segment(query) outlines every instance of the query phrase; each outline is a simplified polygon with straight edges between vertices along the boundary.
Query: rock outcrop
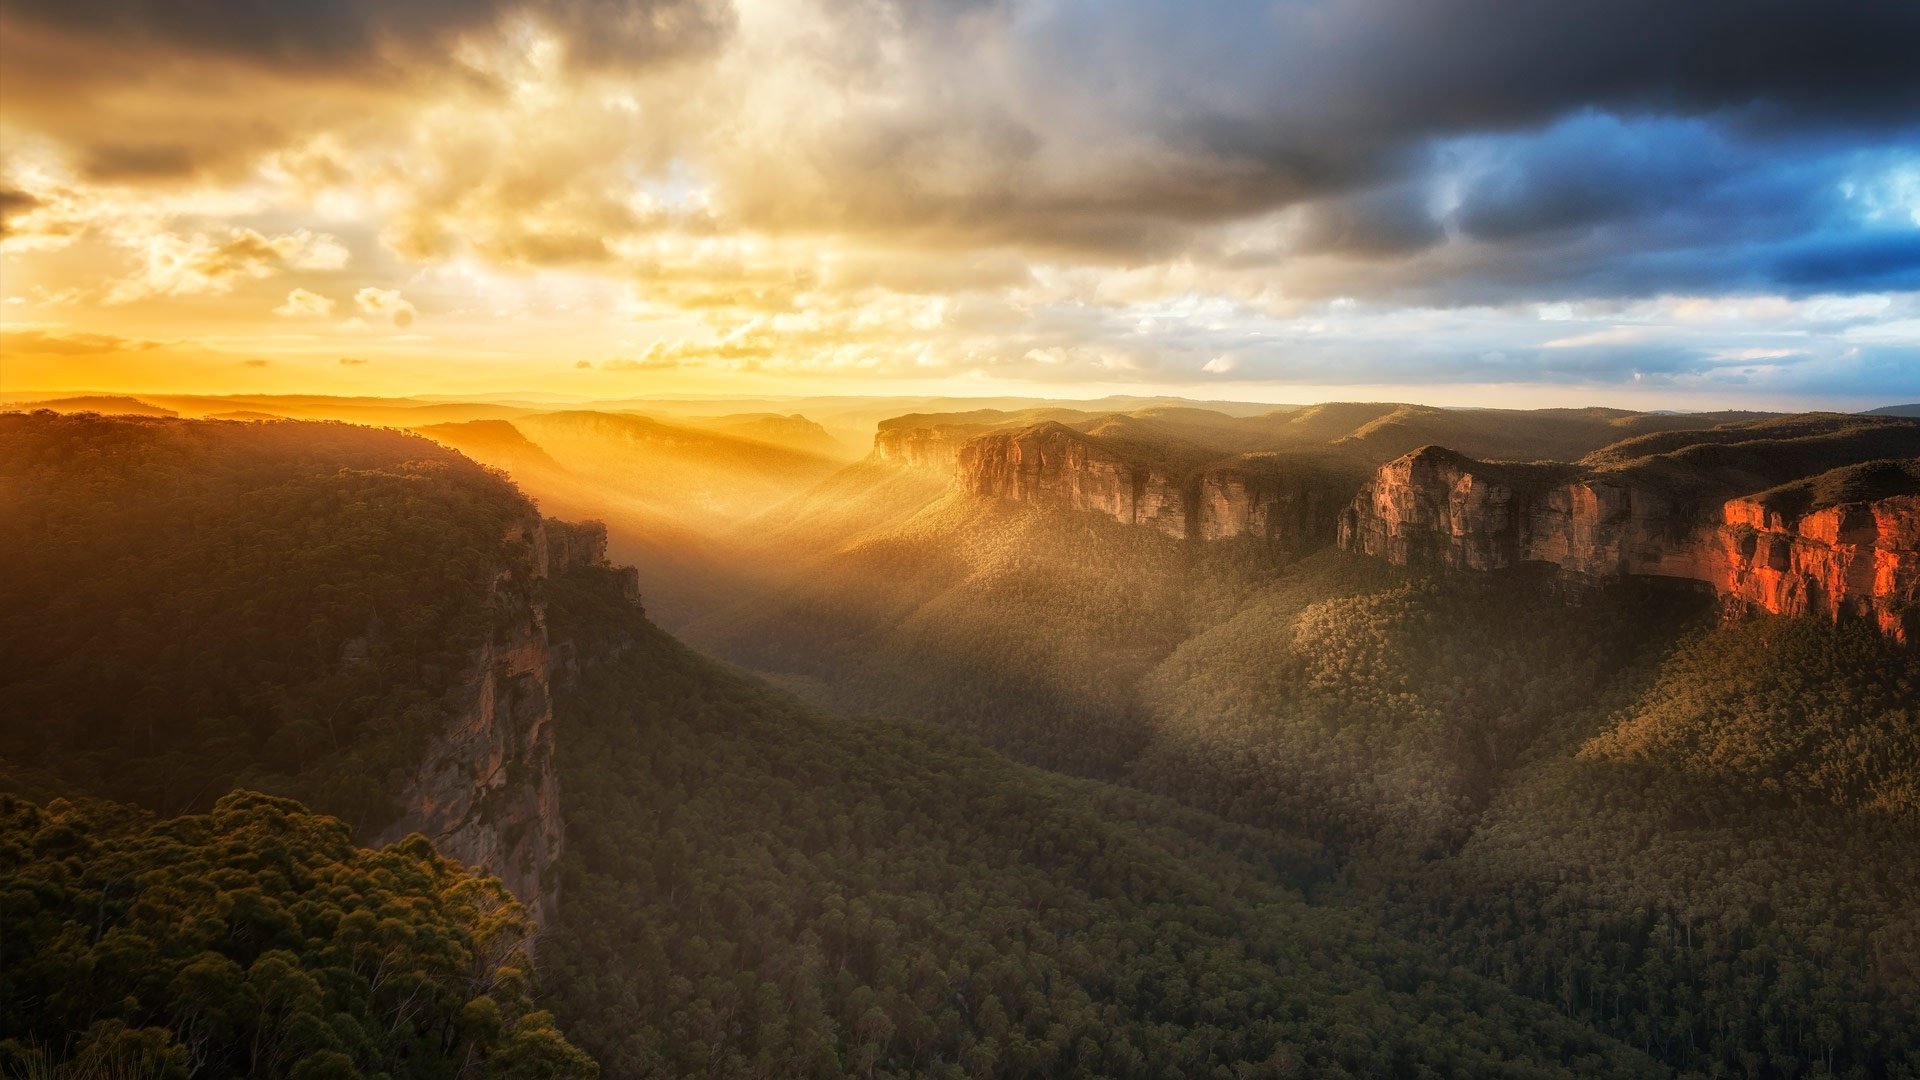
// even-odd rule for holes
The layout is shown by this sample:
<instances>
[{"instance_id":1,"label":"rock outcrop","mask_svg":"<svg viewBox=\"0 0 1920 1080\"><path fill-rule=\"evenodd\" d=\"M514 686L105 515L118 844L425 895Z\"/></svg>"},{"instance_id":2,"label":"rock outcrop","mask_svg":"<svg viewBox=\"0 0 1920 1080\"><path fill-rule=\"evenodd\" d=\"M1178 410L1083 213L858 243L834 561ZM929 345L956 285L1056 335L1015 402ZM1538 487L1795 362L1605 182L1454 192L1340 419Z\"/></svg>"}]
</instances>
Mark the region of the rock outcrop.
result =
<instances>
[{"instance_id":1,"label":"rock outcrop","mask_svg":"<svg viewBox=\"0 0 1920 1080\"><path fill-rule=\"evenodd\" d=\"M1726 574L1720 588L1737 602L1779 614L1813 614L1836 618L1851 615L1869 620L1894 639L1910 643L1920 634L1920 496L1903 495L1826 507L1793 519L1754 500L1738 499L1725 503L1719 538L1725 547Z\"/></svg>"},{"instance_id":2,"label":"rock outcrop","mask_svg":"<svg viewBox=\"0 0 1920 1080\"><path fill-rule=\"evenodd\" d=\"M1753 608L1778 614L1864 617L1898 640L1909 641L1916 631L1915 608L1920 605L1920 496L1904 495L1849 501L1793 515L1769 507L1763 498L1688 497L1685 488L1636 475L1634 470L1592 470L1574 466L1483 463L1438 447L1425 447L1382 466L1341 517L1337 536L1342 547L1397 563L1489 572L1528 563L1547 564L1586 580L1639 574L1701 582L1736 608Z\"/></svg>"},{"instance_id":3,"label":"rock outcrop","mask_svg":"<svg viewBox=\"0 0 1920 1080\"><path fill-rule=\"evenodd\" d=\"M1098 513L1125 524L1146 525L1174 537L1188 536L1187 501L1181 482L1146 463L1130 461L1103 446L1100 442L1055 421L1016 431L991 433L963 444L957 457L957 481L974 494Z\"/></svg>"},{"instance_id":4,"label":"rock outcrop","mask_svg":"<svg viewBox=\"0 0 1920 1080\"><path fill-rule=\"evenodd\" d=\"M404 812L372 842L383 845L415 832L426 835L444 855L497 875L543 924L551 920L559 896L549 870L561 855L564 839L554 758L552 689L568 658L548 640L544 608L533 588L534 581L581 567L606 567L607 528L599 522L573 523L531 517L511 526L502 540L510 562L494 582L495 598L508 613L470 663L445 723L404 785L400 801ZM633 567L617 570L623 594L638 599Z\"/></svg>"},{"instance_id":5,"label":"rock outcrop","mask_svg":"<svg viewBox=\"0 0 1920 1080\"><path fill-rule=\"evenodd\" d=\"M876 432L872 453L873 459L890 465L948 476L953 476L960 448L979 433L979 428L970 426L933 425L905 427L883 427Z\"/></svg>"},{"instance_id":6,"label":"rock outcrop","mask_svg":"<svg viewBox=\"0 0 1920 1080\"><path fill-rule=\"evenodd\" d=\"M1202 471L1193 486L1189 536L1205 541L1247 537L1259 539L1302 552L1324 547L1335 541L1338 517L1350 500L1358 479L1350 470L1314 466L1300 460L1275 454L1248 454Z\"/></svg>"},{"instance_id":7,"label":"rock outcrop","mask_svg":"<svg viewBox=\"0 0 1920 1080\"><path fill-rule=\"evenodd\" d=\"M1338 516L1360 480L1354 472L1275 453L1150 458L1052 421L1017 431L996 431L967 441L958 451L954 482L975 495L1100 514L1121 523L1147 527L1174 538L1204 540L1254 538L1305 551L1333 542Z\"/></svg>"}]
</instances>

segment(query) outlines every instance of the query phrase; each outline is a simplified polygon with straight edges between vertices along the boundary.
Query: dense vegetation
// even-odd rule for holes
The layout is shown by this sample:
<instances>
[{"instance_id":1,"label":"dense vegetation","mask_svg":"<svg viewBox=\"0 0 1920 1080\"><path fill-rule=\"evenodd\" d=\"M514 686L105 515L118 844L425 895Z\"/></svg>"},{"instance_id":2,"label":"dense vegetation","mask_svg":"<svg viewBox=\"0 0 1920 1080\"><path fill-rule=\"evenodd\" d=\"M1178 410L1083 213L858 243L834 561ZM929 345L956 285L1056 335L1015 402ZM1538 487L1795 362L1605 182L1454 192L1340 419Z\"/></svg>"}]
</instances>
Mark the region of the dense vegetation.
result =
<instances>
[{"instance_id":1,"label":"dense vegetation","mask_svg":"<svg viewBox=\"0 0 1920 1080\"><path fill-rule=\"evenodd\" d=\"M1330 551L1284 568L1230 544L1201 550L1090 516L950 500L889 531L860 538L763 606L710 619L702 640L834 706L916 715L967 731L1029 762L1122 781L1242 823L1321 840L1340 869L1313 897L1356 910L1682 1069L1743 1075L1920 1075L1920 864L1913 859L1916 685L1911 657L1863 628L1769 620L1717 628L1703 597L1660 589L1566 590L1526 574L1428 579Z\"/></svg>"},{"instance_id":2,"label":"dense vegetation","mask_svg":"<svg viewBox=\"0 0 1920 1080\"><path fill-rule=\"evenodd\" d=\"M587 580L560 584L554 632L616 648L558 701L569 728L559 750L570 829L560 924L542 954L564 1026L616 1076L1040 1076L1647 1075L1653 1064L1485 981L1462 974L1340 912L1307 906L1289 883L1317 872L1314 846L1226 823L1144 794L1019 767L963 738L921 725L831 717L728 673L605 601Z\"/></svg>"},{"instance_id":3,"label":"dense vegetation","mask_svg":"<svg viewBox=\"0 0 1920 1080\"><path fill-rule=\"evenodd\" d=\"M1893 496L1920 494L1920 459L1870 461L1837 468L1806 479L1788 483L1758 494L1755 498L1770 509L1791 518L1844 503L1876 500Z\"/></svg>"},{"instance_id":4,"label":"dense vegetation","mask_svg":"<svg viewBox=\"0 0 1920 1080\"><path fill-rule=\"evenodd\" d=\"M1696 635L1670 656L1651 690L1613 729L1589 742L1582 754L1603 760L1647 762L1716 781L1763 798L1794 804L1818 801L1894 815L1920 816L1920 658L1864 626L1829 627L1811 619L1754 619L1717 632Z\"/></svg>"},{"instance_id":5,"label":"dense vegetation","mask_svg":"<svg viewBox=\"0 0 1920 1080\"><path fill-rule=\"evenodd\" d=\"M291 794L367 829L391 814L392 775L412 762L493 621L494 576L528 558L502 541L511 523L531 517L532 505L499 476L418 436L326 423L198 422L42 414L0 414L0 544L0 655L0 758L49 771L79 789L173 813L206 807L232 786Z\"/></svg>"},{"instance_id":6,"label":"dense vegetation","mask_svg":"<svg viewBox=\"0 0 1920 1080\"><path fill-rule=\"evenodd\" d=\"M427 1080L473 1076L554 1080L596 1076L593 1062L567 1042L528 997L525 915L499 883L450 865L420 837L374 852L353 845L346 825L283 799L238 791L222 797L208 813L161 819L116 803L55 801L43 807L0 794L0 1066L10 1076L185 1078L190 1076L341 1080L378 1076Z\"/></svg>"}]
</instances>

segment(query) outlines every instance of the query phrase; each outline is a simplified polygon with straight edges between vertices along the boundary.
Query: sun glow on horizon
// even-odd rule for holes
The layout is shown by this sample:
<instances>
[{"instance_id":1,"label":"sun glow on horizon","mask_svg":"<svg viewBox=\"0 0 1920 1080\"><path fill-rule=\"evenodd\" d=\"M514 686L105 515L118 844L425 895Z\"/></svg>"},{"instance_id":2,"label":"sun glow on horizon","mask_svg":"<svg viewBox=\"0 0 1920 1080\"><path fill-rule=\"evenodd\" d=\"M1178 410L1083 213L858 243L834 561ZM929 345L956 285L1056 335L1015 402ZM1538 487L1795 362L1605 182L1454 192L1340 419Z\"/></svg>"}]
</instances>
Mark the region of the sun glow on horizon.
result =
<instances>
[{"instance_id":1,"label":"sun glow on horizon","mask_svg":"<svg viewBox=\"0 0 1920 1080\"><path fill-rule=\"evenodd\" d=\"M1495 114L1432 118L1408 87L1337 79L1310 66L1281 86L1248 61L1288 55L1287 29L1225 11L1170 35L1155 4L1118 8L1095 27L1038 7L874 14L798 0L716 5L660 0L643 20L583 25L570 7L500 3L437 27L375 16L296 46L157 13L146 26L86 26L32 3L0 15L0 56L11 74L0 117L0 391L486 393L524 390L602 398L667 394L1012 393L1080 398L1127 392L1285 401L1359 397L1491 402L1858 406L1920 396L1920 120L1906 113L1865 126L1800 93L1789 77L1736 89L1776 105L1773 128L1742 126L1707 104L1656 112L1576 86L1539 85L1526 124ZM1360 21L1321 25L1322 47L1355 63L1415 47ZM1058 35L1093 31L1113 52L1063 53ZM1418 121L1379 126L1366 110L1390 106Z\"/></svg>"}]
</instances>

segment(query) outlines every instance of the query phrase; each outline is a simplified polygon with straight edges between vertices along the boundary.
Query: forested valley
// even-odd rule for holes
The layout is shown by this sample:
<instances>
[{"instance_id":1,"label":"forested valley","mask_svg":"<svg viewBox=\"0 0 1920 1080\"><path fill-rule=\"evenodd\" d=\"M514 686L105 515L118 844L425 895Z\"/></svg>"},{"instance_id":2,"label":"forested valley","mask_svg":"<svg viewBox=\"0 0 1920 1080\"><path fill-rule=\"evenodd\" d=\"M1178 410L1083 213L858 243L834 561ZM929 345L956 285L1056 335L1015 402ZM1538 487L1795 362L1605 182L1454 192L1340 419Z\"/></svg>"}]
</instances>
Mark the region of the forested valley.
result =
<instances>
[{"instance_id":1,"label":"forested valley","mask_svg":"<svg viewBox=\"0 0 1920 1080\"><path fill-rule=\"evenodd\" d=\"M709 443L647 425L564 417L511 430L406 431L307 421L201 421L40 413L0 414L0 646L0 1070L20 1076L567 1077L1920 1076L1920 658L1867 624L1728 613L1698 590L1647 577L1580 589L1536 566L1469 575L1247 538L1195 541L1073 509L978 495L878 455L834 473L808 451L736 448L698 481L738 501L709 501L701 568L726 551L750 569L684 580L666 633L606 559L561 557L541 484L576 518L603 486L635 489L609 517L614 555L641 558L691 486L649 497L648 473ZM1285 420L1158 414L1064 419L1183 461L1308 437L1339 477L1439 434L1477 449L1574 458L1622 439L1726 419L1604 416L1550 422L1360 409ZM480 721L499 729L464 828L513 853L549 822L565 836L550 863L516 867L531 896L389 827L421 814L418 770ZM623 465L579 483L591 439L617 439ZM515 816L504 791L542 787L537 819ZM968 416L968 433L1031 418Z\"/></svg>"}]
</instances>

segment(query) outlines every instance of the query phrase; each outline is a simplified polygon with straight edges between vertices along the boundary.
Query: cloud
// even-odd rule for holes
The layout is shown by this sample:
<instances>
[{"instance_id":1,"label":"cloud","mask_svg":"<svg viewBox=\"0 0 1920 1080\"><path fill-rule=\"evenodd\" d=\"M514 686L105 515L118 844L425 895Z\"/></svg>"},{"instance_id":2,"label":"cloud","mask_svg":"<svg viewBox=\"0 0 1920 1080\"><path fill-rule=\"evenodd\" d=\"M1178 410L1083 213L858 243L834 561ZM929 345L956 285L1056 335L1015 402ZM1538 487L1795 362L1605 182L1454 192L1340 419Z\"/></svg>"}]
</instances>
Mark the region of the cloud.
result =
<instances>
[{"instance_id":1,"label":"cloud","mask_svg":"<svg viewBox=\"0 0 1920 1080\"><path fill-rule=\"evenodd\" d=\"M263 358L250 358L239 361L239 365L248 367L261 368L270 366L271 361Z\"/></svg>"},{"instance_id":2,"label":"cloud","mask_svg":"<svg viewBox=\"0 0 1920 1080\"><path fill-rule=\"evenodd\" d=\"M347 249L334 238L302 230L269 236L247 228L234 228L221 240L200 232L187 237L167 232L132 242L140 261L139 270L111 286L103 302L116 305L150 297L228 293L240 282L271 277L288 267L302 269L337 269L347 261Z\"/></svg>"},{"instance_id":3,"label":"cloud","mask_svg":"<svg viewBox=\"0 0 1920 1080\"><path fill-rule=\"evenodd\" d=\"M401 4L370 0L314 0L298 4L260 4L221 8L217 13L191 5L133 0L18 0L7 7L8 31L26 40L37 34L123 52L153 51L207 61L229 61L312 74L369 73L391 77L391 69L412 58L439 54L467 36L484 33L516 18L532 21L572 42L584 61L633 63L657 60L708 44L723 35L731 21L728 6L708 0L410 0Z\"/></svg>"},{"instance_id":4,"label":"cloud","mask_svg":"<svg viewBox=\"0 0 1920 1080\"><path fill-rule=\"evenodd\" d=\"M336 303L330 298L314 293L303 288L294 288L288 293L285 303L273 309L274 314L286 317L310 317L331 315Z\"/></svg>"},{"instance_id":5,"label":"cloud","mask_svg":"<svg viewBox=\"0 0 1920 1080\"><path fill-rule=\"evenodd\" d=\"M265 278L292 277L280 315L339 318L344 331L407 329L419 312L398 290L309 280L362 258L367 276L432 298L436 338L540 351L539 364L655 346L599 365L608 370L706 369L913 379L975 373L1041 380L1538 380L1781 379L1890 363L1905 339L1841 341L1909 318L1920 271L1920 74L1909 55L1920 6L1865 0L1837 9L1736 1L1571 0L1523 10L1501 0L1265 0L1002 3L997 0L331 0L222 9L131 0L23 0L0 15L8 157L0 166L1 239L38 271L134 254L137 272L42 279L94 301L202 295L194 310L257 317ZM1533 309L1550 304L1570 325L1543 327ZM1892 299L1848 314L1855 292Z\"/></svg>"},{"instance_id":6,"label":"cloud","mask_svg":"<svg viewBox=\"0 0 1920 1080\"><path fill-rule=\"evenodd\" d=\"M359 366L366 365L369 361L362 358L340 357L338 363L343 366Z\"/></svg>"},{"instance_id":7,"label":"cloud","mask_svg":"<svg viewBox=\"0 0 1920 1080\"><path fill-rule=\"evenodd\" d=\"M417 310L413 304L404 298L398 290L388 290L370 286L360 289L355 295L355 302L361 312L370 317L388 319L395 327L404 328L411 326L417 314Z\"/></svg>"},{"instance_id":8,"label":"cloud","mask_svg":"<svg viewBox=\"0 0 1920 1080\"><path fill-rule=\"evenodd\" d=\"M150 340L127 338L111 334L86 332L66 333L37 330L24 330L0 333L0 353L47 354L82 356L147 351L166 347L162 343Z\"/></svg>"},{"instance_id":9,"label":"cloud","mask_svg":"<svg viewBox=\"0 0 1920 1080\"><path fill-rule=\"evenodd\" d=\"M12 219L39 206L39 200L27 192L9 187L0 186L0 240L4 240L13 230Z\"/></svg>"}]
</instances>

